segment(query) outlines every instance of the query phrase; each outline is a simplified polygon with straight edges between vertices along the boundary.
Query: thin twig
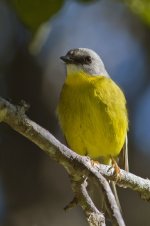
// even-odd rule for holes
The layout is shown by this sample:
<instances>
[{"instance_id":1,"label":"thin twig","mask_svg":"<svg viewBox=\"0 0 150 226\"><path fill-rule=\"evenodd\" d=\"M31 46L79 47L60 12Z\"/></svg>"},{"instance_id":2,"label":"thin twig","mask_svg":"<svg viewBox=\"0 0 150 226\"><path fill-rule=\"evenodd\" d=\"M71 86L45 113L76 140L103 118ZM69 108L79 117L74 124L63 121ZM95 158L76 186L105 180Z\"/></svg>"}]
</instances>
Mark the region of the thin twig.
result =
<instances>
[{"instance_id":1,"label":"thin twig","mask_svg":"<svg viewBox=\"0 0 150 226\"><path fill-rule=\"evenodd\" d=\"M114 172L114 169L102 164L100 164L95 166L95 168L98 168L95 170L100 172L104 177L108 179L116 182L116 184L120 187L133 189L131 190L138 192L141 198L146 201L150 201L150 181L149 179L145 179L135 175L131 173L121 169L119 173L119 176L116 181L116 176Z\"/></svg>"}]
</instances>

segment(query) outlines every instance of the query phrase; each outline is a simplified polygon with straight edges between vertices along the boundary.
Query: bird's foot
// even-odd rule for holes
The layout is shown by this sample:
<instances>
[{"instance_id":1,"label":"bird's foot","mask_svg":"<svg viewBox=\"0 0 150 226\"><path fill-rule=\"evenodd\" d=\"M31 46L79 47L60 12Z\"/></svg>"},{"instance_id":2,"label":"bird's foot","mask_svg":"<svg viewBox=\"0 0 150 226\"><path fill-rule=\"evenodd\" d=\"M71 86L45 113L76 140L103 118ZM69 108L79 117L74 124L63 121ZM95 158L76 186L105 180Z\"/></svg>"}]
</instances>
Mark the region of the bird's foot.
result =
<instances>
[{"instance_id":1,"label":"bird's foot","mask_svg":"<svg viewBox=\"0 0 150 226\"><path fill-rule=\"evenodd\" d=\"M114 170L114 175L117 182L120 178L120 168L117 163L115 159L111 156L112 164L112 166L111 166Z\"/></svg>"},{"instance_id":2,"label":"bird's foot","mask_svg":"<svg viewBox=\"0 0 150 226\"><path fill-rule=\"evenodd\" d=\"M90 162L91 160L91 164L93 167L100 164L99 161L93 160L91 158Z\"/></svg>"}]
</instances>

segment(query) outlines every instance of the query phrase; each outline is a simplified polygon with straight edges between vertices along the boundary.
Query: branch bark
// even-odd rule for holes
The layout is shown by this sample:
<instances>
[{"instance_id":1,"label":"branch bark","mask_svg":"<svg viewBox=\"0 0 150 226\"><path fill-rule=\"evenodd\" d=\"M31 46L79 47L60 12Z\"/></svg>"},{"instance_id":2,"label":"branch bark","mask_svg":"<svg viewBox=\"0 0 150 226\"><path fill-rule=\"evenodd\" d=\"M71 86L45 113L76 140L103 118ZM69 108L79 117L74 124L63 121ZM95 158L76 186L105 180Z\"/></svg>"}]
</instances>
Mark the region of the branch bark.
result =
<instances>
[{"instance_id":1,"label":"branch bark","mask_svg":"<svg viewBox=\"0 0 150 226\"><path fill-rule=\"evenodd\" d=\"M106 179L114 181L117 179L114 173L114 169L102 164L97 165L93 165L88 157L81 156L72 151L64 145L59 142L55 137L46 130L28 118L25 113L26 107L22 106L15 106L2 98L0 98L0 121L8 124L12 128L21 134L34 143L47 154L52 158L64 166L68 173L72 177L74 182L72 186L74 193L80 194L78 200L86 215L88 223L91 218L91 222L97 222L89 225L96 226L104 226L105 224L104 216L95 206L88 194L86 188L86 180L82 177L86 178L91 176L96 178L96 179L103 188L106 200L109 204L110 211L112 215L113 221L113 225L125 226L125 224L123 220L113 194L111 191L109 184ZM135 191L137 191L144 200L150 201L150 182L148 179L144 179L130 173L121 170L119 179L115 182L120 186L126 188L130 188Z\"/></svg>"}]
</instances>

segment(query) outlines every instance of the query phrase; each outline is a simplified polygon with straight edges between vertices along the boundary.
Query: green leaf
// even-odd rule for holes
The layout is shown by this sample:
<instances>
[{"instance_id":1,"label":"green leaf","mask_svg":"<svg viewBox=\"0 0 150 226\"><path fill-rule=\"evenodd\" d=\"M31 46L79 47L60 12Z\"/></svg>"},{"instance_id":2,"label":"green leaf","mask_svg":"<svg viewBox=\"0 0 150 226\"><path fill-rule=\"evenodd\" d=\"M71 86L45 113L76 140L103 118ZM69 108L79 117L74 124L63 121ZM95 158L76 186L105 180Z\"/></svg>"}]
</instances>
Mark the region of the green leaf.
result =
<instances>
[{"instance_id":1,"label":"green leaf","mask_svg":"<svg viewBox=\"0 0 150 226\"><path fill-rule=\"evenodd\" d=\"M60 10L64 2L64 0L10 0L11 3L17 14L23 23L29 28L33 31L36 31L41 24L46 21L50 18Z\"/></svg>"},{"instance_id":2,"label":"green leaf","mask_svg":"<svg viewBox=\"0 0 150 226\"><path fill-rule=\"evenodd\" d=\"M138 15L138 17L140 17L143 21L145 23L149 25L150 25L150 0L124 0L124 1L134 13Z\"/></svg>"}]
</instances>

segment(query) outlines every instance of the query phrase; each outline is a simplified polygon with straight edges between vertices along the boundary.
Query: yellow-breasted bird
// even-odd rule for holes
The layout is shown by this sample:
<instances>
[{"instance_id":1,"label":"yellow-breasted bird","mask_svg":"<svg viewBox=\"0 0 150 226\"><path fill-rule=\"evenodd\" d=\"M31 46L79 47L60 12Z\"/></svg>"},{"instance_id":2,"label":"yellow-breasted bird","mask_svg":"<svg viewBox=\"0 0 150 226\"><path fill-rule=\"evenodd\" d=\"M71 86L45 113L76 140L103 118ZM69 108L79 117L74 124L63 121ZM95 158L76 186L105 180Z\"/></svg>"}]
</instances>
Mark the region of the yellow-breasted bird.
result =
<instances>
[{"instance_id":1,"label":"yellow-breasted bird","mask_svg":"<svg viewBox=\"0 0 150 226\"><path fill-rule=\"evenodd\" d=\"M111 164L112 158L116 159L124 148L124 166L127 171L128 169L128 159L127 142L128 120L125 97L122 91L114 81L109 76L100 57L92 50L84 48L79 48L75 49L71 49L66 55L60 58L66 63L67 75L61 92L57 110L58 117L61 128L68 144L71 149L79 154L88 156L95 160L99 160L103 163L107 164Z\"/></svg>"}]
</instances>

